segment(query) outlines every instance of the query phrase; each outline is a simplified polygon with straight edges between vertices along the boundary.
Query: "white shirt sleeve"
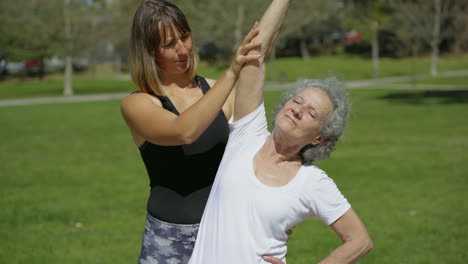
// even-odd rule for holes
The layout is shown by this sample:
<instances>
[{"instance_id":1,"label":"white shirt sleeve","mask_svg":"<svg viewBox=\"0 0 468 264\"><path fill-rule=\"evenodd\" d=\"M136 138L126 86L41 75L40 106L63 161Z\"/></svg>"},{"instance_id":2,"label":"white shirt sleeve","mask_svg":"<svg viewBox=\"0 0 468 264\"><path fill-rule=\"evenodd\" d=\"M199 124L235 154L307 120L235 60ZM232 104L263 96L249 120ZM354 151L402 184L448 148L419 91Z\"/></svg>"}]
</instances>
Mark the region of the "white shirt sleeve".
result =
<instances>
[{"instance_id":1,"label":"white shirt sleeve","mask_svg":"<svg viewBox=\"0 0 468 264\"><path fill-rule=\"evenodd\" d=\"M229 140L226 148L238 144L240 141L245 142L259 137L260 136L268 134L268 129L265 109L263 101L257 108L247 115L240 119L234 122L229 123L230 127L230 131Z\"/></svg>"},{"instance_id":2,"label":"white shirt sleeve","mask_svg":"<svg viewBox=\"0 0 468 264\"><path fill-rule=\"evenodd\" d=\"M333 223L351 208L351 206L347 200L342 194L332 179L327 176L325 172L322 171L321 175L317 179L313 194L311 204L311 208L315 215L319 217L325 224L329 225Z\"/></svg>"}]
</instances>

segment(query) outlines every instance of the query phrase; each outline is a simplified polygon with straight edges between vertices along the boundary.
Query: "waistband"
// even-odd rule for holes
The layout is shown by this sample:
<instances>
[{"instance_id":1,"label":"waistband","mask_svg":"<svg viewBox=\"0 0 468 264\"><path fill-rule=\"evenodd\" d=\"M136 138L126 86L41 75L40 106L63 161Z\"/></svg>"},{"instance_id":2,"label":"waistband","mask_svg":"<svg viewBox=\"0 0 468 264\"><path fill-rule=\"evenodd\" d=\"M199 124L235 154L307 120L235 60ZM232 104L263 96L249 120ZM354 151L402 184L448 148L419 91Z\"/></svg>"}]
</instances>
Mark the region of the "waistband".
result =
<instances>
[{"instance_id":1,"label":"waistband","mask_svg":"<svg viewBox=\"0 0 468 264\"><path fill-rule=\"evenodd\" d=\"M156 236L175 241L180 241L195 242L199 227L199 224L178 224L165 222L154 217L147 213L146 223L146 227L145 225L146 230Z\"/></svg>"}]
</instances>

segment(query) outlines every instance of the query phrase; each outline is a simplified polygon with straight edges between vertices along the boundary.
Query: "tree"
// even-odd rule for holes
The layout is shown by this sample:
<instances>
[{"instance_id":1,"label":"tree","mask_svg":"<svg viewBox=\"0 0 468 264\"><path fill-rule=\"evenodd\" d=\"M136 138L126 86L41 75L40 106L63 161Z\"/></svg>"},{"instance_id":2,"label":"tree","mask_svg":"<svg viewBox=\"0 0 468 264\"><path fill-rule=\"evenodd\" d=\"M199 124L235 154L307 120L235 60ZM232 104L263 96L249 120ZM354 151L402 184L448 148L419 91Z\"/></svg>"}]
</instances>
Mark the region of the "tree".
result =
<instances>
[{"instance_id":1,"label":"tree","mask_svg":"<svg viewBox=\"0 0 468 264\"><path fill-rule=\"evenodd\" d=\"M288 16L284 23L282 31L280 36L284 38L294 38L298 40L299 49L302 59L310 59L309 43L315 43L318 45L323 45L323 42L327 43L328 37L333 35L333 33L341 30L343 15L342 9L343 5L341 1L335 0L326 1L311 0L307 1L294 1L291 5Z\"/></svg>"},{"instance_id":2,"label":"tree","mask_svg":"<svg viewBox=\"0 0 468 264\"><path fill-rule=\"evenodd\" d=\"M459 0L454 3L453 12L452 10L453 18L453 29L454 35L453 37L454 41L453 46L453 51L456 53L468 50L468 0Z\"/></svg>"},{"instance_id":3,"label":"tree","mask_svg":"<svg viewBox=\"0 0 468 264\"><path fill-rule=\"evenodd\" d=\"M60 47L59 43L63 41L62 23L56 23L57 19L63 22L62 15L62 6L60 1L54 1L34 0L26 1L2 0L0 3L0 27L2 34L0 41L0 48L8 52L10 58L17 60L32 59L53 55Z\"/></svg>"},{"instance_id":4,"label":"tree","mask_svg":"<svg viewBox=\"0 0 468 264\"><path fill-rule=\"evenodd\" d=\"M431 60L430 73L434 76L438 74L437 66L437 62L439 55L439 46L442 40L454 32L450 30L441 32L441 26L447 24L452 16L451 12L454 6L454 2L450 0L432 0L428 1L424 0L390 0L390 6L394 9L396 30L404 40L405 38L412 48L413 56L416 52L419 45L427 45L431 47Z\"/></svg>"},{"instance_id":5,"label":"tree","mask_svg":"<svg viewBox=\"0 0 468 264\"><path fill-rule=\"evenodd\" d=\"M71 64L72 56L80 53L86 50L84 47L90 44L87 38L86 29L89 23L85 16L88 5L88 1L76 0L32 0L26 1L2 0L0 3L0 27L2 34L0 41L0 49L7 51L11 59L17 60L40 59L41 61L45 58L54 55L60 55L64 57L66 62L66 72L64 80L64 95L73 95L73 90L71 84Z\"/></svg>"},{"instance_id":6,"label":"tree","mask_svg":"<svg viewBox=\"0 0 468 264\"><path fill-rule=\"evenodd\" d=\"M64 96L73 96L72 79L72 49L71 26L70 4L70 0L64 0L63 12L64 16L64 29L65 63L64 88L63 93Z\"/></svg>"},{"instance_id":7,"label":"tree","mask_svg":"<svg viewBox=\"0 0 468 264\"><path fill-rule=\"evenodd\" d=\"M360 1L350 0L345 1L347 15L345 24L346 24L348 28L358 30L359 32L363 32L363 40L371 43L372 71L373 78L377 78L379 70L379 56L380 51L379 44L379 34L380 30L386 28L388 24L388 12L385 0L362 0Z\"/></svg>"},{"instance_id":8,"label":"tree","mask_svg":"<svg viewBox=\"0 0 468 264\"><path fill-rule=\"evenodd\" d=\"M260 20L262 14L262 10L266 9L268 2L263 0L229 0L217 1L205 0L191 1L178 0L173 1L184 11L193 29L195 39L198 44L213 43L227 50L231 53L236 50L245 35L253 25L255 21Z\"/></svg>"}]
</instances>

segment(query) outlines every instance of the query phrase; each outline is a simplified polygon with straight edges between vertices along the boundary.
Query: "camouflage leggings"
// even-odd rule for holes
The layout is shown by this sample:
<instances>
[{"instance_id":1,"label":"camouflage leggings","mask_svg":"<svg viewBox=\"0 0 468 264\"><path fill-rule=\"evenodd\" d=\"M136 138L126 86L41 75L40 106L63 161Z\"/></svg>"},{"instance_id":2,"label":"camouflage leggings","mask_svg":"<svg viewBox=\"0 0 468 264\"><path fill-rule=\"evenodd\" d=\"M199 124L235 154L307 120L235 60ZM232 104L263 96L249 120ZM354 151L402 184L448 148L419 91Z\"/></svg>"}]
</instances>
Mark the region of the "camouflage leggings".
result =
<instances>
[{"instance_id":1,"label":"camouflage leggings","mask_svg":"<svg viewBox=\"0 0 468 264\"><path fill-rule=\"evenodd\" d=\"M139 261L139 264L187 264L192 253L195 242L199 224L186 224L182 225L169 223L159 220L148 214L146 224L145 230L143 234L142 248Z\"/></svg>"}]
</instances>

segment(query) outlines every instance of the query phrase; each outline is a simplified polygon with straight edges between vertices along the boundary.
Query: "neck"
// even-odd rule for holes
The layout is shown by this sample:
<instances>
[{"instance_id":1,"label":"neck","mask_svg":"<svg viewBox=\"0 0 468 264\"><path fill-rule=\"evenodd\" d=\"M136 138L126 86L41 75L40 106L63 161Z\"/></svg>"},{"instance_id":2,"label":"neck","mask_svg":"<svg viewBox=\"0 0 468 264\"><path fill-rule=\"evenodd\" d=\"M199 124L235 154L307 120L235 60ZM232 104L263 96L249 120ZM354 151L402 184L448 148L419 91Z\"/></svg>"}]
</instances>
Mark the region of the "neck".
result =
<instances>
[{"instance_id":1,"label":"neck","mask_svg":"<svg viewBox=\"0 0 468 264\"><path fill-rule=\"evenodd\" d=\"M188 74L184 73L182 74L164 74L164 76L161 81L162 81L163 87L172 89L173 88L192 88L193 86L192 81L188 76Z\"/></svg>"},{"instance_id":2,"label":"neck","mask_svg":"<svg viewBox=\"0 0 468 264\"><path fill-rule=\"evenodd\" d=\"M261 150L262 154L268 156L270 160L274 161L274 163L292 162L302 164L301 158L298 154L300 148L283 143L288 141L280 140L280 137L273 132L267 139L264 145Z\"/></svg>"}]
</instances>

